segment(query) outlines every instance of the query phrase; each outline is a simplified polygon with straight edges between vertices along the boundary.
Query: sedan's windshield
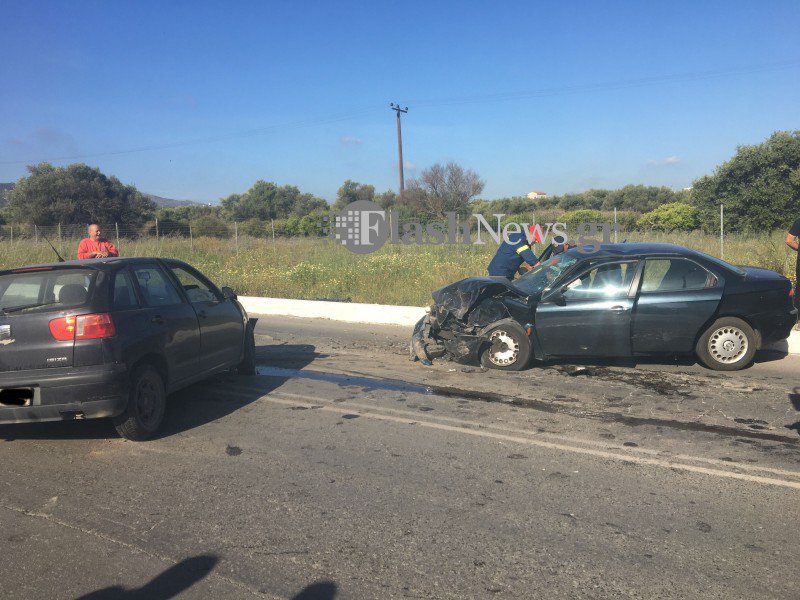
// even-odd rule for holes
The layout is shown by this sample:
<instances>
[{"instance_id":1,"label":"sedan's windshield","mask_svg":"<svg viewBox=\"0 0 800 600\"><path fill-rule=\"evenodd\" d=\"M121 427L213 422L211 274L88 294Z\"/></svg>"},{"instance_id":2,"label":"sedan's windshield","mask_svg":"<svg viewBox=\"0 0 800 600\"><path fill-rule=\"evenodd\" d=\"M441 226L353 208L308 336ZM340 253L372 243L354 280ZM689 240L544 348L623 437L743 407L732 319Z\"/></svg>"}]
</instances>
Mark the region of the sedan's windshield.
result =
<instances>
[{"instance_id":1,"label":"sedan's windshield","mask_svg":"<svg viewBox=\"0 0 800 600\"><path fill-rule=\"evenodd\" d=\"M574 256L569 253L563 253L548 259L534 268L514 282L513 285L522 291L525 295L530 296L539 295L544 289L548 287L565 271L578 261L578 257Z\"/></svg>"}]
</instances>

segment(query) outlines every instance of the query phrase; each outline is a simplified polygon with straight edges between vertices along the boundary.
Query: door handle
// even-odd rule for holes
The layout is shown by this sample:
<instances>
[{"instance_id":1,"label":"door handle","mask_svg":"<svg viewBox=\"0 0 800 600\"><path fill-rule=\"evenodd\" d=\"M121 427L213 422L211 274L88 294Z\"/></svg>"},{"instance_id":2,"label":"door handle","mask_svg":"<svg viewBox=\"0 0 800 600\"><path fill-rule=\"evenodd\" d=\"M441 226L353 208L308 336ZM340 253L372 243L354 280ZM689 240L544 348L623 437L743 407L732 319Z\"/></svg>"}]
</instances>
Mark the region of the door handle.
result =
<instances>
[{"instance_id":1,"label":"door handle","mask_svg":"<svg viewBox=\"0 0 800 600\"><path fill-rule=\"evenodd\" d=\"M628 309L624 306L620 305L614 305L616 306L612 306L609 310L613 312L624 312Z\"/></svg>"},{"instance_id":2,"label":"door handle","mask_svg":"<svg viewBox=\"0 0 800 600\"><path fill-rule=\"evenodd\" d=\"M159 315L155 316L151 319L152 324L153 323L158 325L162 325L166 322L165 321L163 317Z\"/></svg>"}]
</instances>

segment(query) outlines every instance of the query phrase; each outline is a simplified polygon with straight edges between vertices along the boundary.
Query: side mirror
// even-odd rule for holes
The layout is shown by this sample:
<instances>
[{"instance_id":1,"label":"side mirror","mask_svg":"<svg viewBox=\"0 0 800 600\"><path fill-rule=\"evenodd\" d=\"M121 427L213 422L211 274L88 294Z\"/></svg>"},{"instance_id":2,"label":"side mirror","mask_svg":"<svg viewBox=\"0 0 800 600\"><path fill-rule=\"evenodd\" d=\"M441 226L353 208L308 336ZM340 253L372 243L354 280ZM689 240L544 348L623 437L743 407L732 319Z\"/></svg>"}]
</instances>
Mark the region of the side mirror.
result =
<instances>
[{"instance_id":1,"label":"side mirror","mask_svg":"<svg viewBox=\"0 0 800 600\"><path fill-rule=\"evenodd\" d=\"M236 300L238 297L236 293L231 288L226 286L221 289L222 292L224 297L229 300Z\"/></svg>"},{"instance_id":2,"label":"side mirror","mask_svg":"<svg viewBox=\"0 0 800 600\"><path fill-rule=\"evenodd\" d=\"M567 286L562 286L558 288L551 291L547 296L546 301L552 302L560 306L566 305L566 300L565 293L568 288Z\"/></svg>"}]
</instances>

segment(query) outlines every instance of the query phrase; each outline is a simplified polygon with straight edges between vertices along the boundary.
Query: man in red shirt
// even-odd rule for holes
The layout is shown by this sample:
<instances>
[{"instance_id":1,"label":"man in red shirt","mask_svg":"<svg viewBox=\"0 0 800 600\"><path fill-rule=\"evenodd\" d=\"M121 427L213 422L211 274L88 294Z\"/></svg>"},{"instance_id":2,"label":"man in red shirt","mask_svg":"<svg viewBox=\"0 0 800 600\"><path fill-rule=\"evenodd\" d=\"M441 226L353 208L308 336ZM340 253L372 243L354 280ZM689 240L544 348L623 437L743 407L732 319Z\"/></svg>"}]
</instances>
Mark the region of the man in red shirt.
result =
<instances>
[{"instance_id":1,"label":"man in red shirt","mask_svg":"<svg viewBox=\"0 0 800 600\"><path fill-rule=\"evenodd\" d=\"M96 258L116 257L120 255L114 245L109 241L101 237L101 233L99 225L95 224L91 224L88 229L88 237L81 241L78 250L78 260Z\"/></svg>"}]
</instances>

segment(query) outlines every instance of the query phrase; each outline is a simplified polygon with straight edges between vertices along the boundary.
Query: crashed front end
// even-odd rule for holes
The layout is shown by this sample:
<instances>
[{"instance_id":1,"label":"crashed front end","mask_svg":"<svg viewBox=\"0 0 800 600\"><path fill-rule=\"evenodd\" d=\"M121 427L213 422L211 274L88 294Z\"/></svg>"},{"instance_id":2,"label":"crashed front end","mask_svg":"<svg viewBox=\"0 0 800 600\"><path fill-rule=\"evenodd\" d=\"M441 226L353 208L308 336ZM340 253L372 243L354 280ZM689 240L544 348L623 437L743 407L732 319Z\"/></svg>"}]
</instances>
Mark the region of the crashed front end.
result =
<instances>
[{"instance_id":1,"label":"crashed front end","mask_svg":"<svg viewBox=\"0 0 800 600\"><path fill-rule=\"evenodd\" d=\"M493 323L513 317L503 298L525 296L505 278L473 277L442 287L432 293L434 303L427 314L416 324L412 336L410 352L412 360L419 360L425 365L431 365L433 359L442 358L461 363L472 363L478 360L482 349L489 343L486 333Z\"/></svg>"}]
</instances>

